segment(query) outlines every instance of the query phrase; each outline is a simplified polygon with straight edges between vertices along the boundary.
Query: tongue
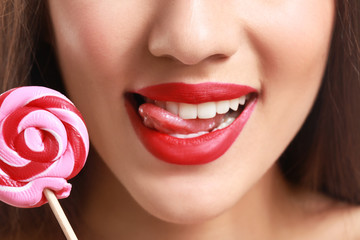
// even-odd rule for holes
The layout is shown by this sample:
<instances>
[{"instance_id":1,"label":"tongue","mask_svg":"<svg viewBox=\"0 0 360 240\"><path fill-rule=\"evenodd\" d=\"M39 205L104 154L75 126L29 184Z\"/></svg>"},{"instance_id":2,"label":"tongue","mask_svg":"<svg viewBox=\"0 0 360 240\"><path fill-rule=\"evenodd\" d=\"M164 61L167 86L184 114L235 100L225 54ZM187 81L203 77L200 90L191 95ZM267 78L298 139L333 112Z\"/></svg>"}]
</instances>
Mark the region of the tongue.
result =
<instances>
[{"instance_id":1,"label":"tongue","mask_svg":"<svg viewBox=\"0 0 360 240\"><path fill-rule=\"evenodd\" d=\"M151 103L143 103L139 108L139 113L143 120L145 126L155 129L160 132L168 134L184 134L197 133L203 131L209 131L217 127L222 121L225 115L226 114L217 114L214 118L208 119L183 119L178 116L171 113Z\"/></svg>"}]
</instances>

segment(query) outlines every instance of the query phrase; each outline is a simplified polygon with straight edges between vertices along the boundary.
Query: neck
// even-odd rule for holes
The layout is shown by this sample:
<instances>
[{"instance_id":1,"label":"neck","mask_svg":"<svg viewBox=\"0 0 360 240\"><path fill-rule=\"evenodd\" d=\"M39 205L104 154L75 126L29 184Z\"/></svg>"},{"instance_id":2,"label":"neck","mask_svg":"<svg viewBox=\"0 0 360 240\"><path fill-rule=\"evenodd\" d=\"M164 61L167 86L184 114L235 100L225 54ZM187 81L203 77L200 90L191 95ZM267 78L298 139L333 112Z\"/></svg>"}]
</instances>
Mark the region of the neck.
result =
<instances>
[{"instance_id":1,"label":"neck","mask_svg":"<svg viewBox=\"0 0 360 240\"><path fill-rule=\"evenodd\" d=\"M115 235L117 239L216 239L231 239L237 236L242 236L246 239L268 239L274 232L275 226L282 226L284 219L283 214L292 210L288 187L276 166L272 167L249 191L236 205L214 218L198 224L188 225L179 225L165 222L154 217L141 208L132 198L99 157L92 153L93 157L89 160L86 172L87 177L83 182L87 189L91 186L91 190L82 195L83 197L79 211L83 222L82 226L87 239L113 239Z\"/></svg>"}]
</instances>

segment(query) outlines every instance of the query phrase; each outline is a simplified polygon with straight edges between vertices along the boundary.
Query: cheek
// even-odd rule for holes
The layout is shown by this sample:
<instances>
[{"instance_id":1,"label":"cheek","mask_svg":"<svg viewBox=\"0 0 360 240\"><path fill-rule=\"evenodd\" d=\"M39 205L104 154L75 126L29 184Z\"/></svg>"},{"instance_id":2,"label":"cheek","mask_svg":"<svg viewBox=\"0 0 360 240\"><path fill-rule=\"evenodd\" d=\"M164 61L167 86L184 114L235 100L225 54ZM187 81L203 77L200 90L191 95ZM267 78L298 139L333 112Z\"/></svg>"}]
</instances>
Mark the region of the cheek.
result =
<instances>
[{"instance_id":1,"label":"cheek","mask_svg":"<svg viewBox=\"0 0 360 240\"><path fill-rule=\"evenodd\" d=\"M67 0L61 1L49 0L49 5L56 42L57 52L65 84L69 95L84 115L91 132L103 127L97 125L107 119L112 119L111 113L120 112L119 118L125 118L123 108L122 95L125 83L122 79L131 79L132 68L129 66L135 54L133 50L143 41L147 22L145 16L149 15L147 8L138 6L143 1L105 1L81 0L73 1ZM101 132L95 135L102 136Z\"/></svg>"},{"instance_id":2,"label":"cheek","mask_svg":"<svg viewBox=\"0 0 360 240\"><path fill-rule=\"evenodd\" d=\"M326 0L313 1L305 0L301 5L294 0L283 4L281 8L276 10L275 14L270 13L276 9L268 8L263 8L262 12L257 13L261 16L269 16L265 19L260 17L250 20L249 34L255 48L259 54L264 78L275 79L280 79L284 76L291 76L295 78L298 76L310 75L316 72L322 72L326 61L332 30L334 15L334 7L332 1Z\"/></svg>"},{"instance_id":3,"label":"cheek","mask_svg":"<svg viewBox=\"0 0 360 240\"><path fill-rule=\"evenodd\" d=\"M138 46L142 46L145 39L147 25L151 23L144 17L152 14L148 8L138 6L143 1L131 1L127 2L109 1L105 1L101 2L97 1L66 1L50 1L50 9L54 27L56 40L56 44L60 60L64 66L65 71L75 71L82 75L81 79L101 79L103 84L113 81L120 82L116 77L122 71L129 68L129 63L132 57L136 55L134 51L140 51Z\"/></svg>"},{"instance_id":4,"label":"cheek","mask_svg":"<svg viewBox=\"0 0 360 240\"><path fill-rule=\"evenodd\" d=\"M113 129L103 126L113 126L111 120L118 122L122 122L125 117L125 112L121 108L123 105L121 93L121 81L115 77L120 66L125 65L118 61L122 46L125 50L130 41L120 41L120 33L128 30L114 21L112 9L105 10L104 4L99 4L95 7L95 1L90 1L85 4L81 0L77 1L54 1L50 0L49 3L54 29L58 57L61 68L64 81L69 95L75 104L82 113L86 121L93 144L94 143L106 149L105 139L109 138L114 130L121 134L123 129ZM128 38L137 37L127 32ZM112 113L119 112L115 120ZM119 47L119 41L124 45ZM118 124L114 127L118 128Z\"/></svg>"},{"instance_id":5,"label":"cheek","mask_svg":"<svg viewBox=\"0 0 360 240\"><path fill-rule=\"evenodd\" d=\"M282 3L281 9L277 9L276 14L271 14L272 8L263 8L263 12L257 13L261 16L268 16L267 20L260 17L255 19L252 23L249 27L249 35L259 56L261 73L261 99L260 103L272 105L273 116L276 116L276 111L280 111L280 106L290 111L294 109L294 105L298 109L304 108L303 115L310 109L315 98L320 85L326 64L332 31L334 15L334 5L333 1L327 0L321 0L315 1L305 0L301 4L296 0ZM260 19L257 23L256 19Z\"/></svg>"},{"instance_id":6,"label":"cheek","mask_svg":"<svg viewBox=\"0 0 360 240\"><path fill-rule=\"evenodd\" d=\"M334 5L332 1L324 0L313 1L303 0L302 4L294 0L286 2L281 0L282 9L276 8L256 8L256 14L250 9L248 15L247 26L248 36L257 54L259 63L261 90L257 108L238 142L241 146L241 140L246 138L248 145L255 151L251 151L256 159L277 159L301 127L311 108L318 92L326 64L331 37L334 15ZM242 151L246 153L245 146ZM250 160L254 156L249 156Z\"/></svg>"}]
</instances>

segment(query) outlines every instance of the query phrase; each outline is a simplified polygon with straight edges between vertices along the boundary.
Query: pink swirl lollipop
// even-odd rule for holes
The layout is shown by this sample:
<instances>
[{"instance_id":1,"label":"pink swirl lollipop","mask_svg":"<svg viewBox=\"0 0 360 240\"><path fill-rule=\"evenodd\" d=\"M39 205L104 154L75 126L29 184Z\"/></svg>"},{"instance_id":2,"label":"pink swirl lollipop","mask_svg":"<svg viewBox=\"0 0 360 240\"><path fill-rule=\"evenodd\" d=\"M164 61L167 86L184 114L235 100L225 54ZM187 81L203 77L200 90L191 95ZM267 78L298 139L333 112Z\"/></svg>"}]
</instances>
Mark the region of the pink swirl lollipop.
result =
<instances>
[{"instance_id":1,"label":"pink swirl lollipop","mask_svg":"<svg viewBox=\"0 0 360 240\"><path fill-rule=\"evenodd\" d=\"M65 198L69 196L71 187L67 180L75 176L82 168L86 160L89 148L89 142L87 130L80 113L66 97L56 91L42 87L22 87L7 91L0 96L0 200L13 206L26 208L39 206L47 202L43 192L45 188L53 191L57 198Z\"/></svg>"}]
</instances>

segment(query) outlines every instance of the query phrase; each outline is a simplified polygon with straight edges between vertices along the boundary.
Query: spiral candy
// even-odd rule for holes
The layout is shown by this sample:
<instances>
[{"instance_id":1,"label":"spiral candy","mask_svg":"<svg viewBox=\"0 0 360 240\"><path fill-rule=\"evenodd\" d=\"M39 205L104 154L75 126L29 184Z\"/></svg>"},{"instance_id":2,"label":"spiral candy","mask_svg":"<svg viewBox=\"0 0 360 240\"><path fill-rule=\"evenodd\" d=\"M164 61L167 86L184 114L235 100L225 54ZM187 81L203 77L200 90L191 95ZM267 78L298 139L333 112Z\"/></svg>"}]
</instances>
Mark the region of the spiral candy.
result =
<instances>
[{"instance_id":1,"label":"spiral candy","mask_svg":"<svg viewBox=\"0 0 360 240\"><path fill-rule=\"evenodd\" d=\"M71 186L67 180L77 175L84 165L88 154L89 146L89 140L87 130L80 113L68 98L56 91L43 87L30 86L12 89L0 95L0 200L8 204L18 207L37 207L47 202L42 192L46 188L51 189L59 199L69 197Z\"/></svg>"}]
</instances>

